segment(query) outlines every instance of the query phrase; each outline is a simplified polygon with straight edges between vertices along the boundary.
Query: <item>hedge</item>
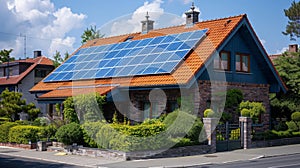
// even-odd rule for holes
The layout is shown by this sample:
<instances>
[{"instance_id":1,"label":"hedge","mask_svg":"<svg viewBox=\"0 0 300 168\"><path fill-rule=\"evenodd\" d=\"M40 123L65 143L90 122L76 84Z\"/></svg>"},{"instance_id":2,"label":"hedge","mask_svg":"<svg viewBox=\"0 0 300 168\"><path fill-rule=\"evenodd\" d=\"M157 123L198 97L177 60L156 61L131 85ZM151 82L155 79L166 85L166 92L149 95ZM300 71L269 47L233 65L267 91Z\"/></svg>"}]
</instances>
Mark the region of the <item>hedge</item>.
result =
<instances>
[{"instance_id":1,"label":"hedge","mask_svg":"<svg viewBox=\"0 0 300 168\"><path fill-rule=\"evenodd\" d=\"M82 129L79 124L72 122L72 123L61 126L57 131L55 135L58 141L64 143L66 145L70 145L74 143L81 144L83 143L83 134Z\"/></svg>"},{"instance_id":2,"label":"hedge","mask_svg":"<svg viewBox=\"0 0 300 168\"><path fill-rule=\"evenodd\" d=\"M35 142L39 139L38 135L41 129L41 128L37 126L21 125L20 126L16 126L12 127L9 131L9 142L12 142L20 144L27 144L30 142L28 141Z\"/></svg>"},{"instance_id":3,"label":"hedge","mask_svg":"<svg viewBox=\"0 0 300 168\"><path fill-rule=\"evenodd\" d=\"M81 125L81 127L83 131L83 137L84 143L90 147L100 147L96 142L96 135L105 124L107 124L107 123L103 121L100 121L96 122L85 122L85 123Z\"/></svg>"},{"instance_id":4,"label":"hedge","mask_svg":"<svg viewBox=\"0 0 300 168\"><path fill-rule=\"evenodd\" d=\"M13 127L18 125L17 123L11 122L5 122L4 124L0 125L0 142L7 143L5 142L9 142L9 135L8 137L9 133L9 130Z\"/></svg>"},{"instance_id":5,"label":"hedge","mask_svg":"<svg viewBox=\"0 0 300 168\"><path fill-rule=\"evenodd\" d=\"M165 134L161 134L166 128L164 124L158 120L154 121L148 123L147 121L139 125L132 125L134 126L119 124L105 124L96 135L96 141L101 148L109 149L125 151L134 151L152 149L158 149L162 148L171 141L168 141L164 135Z\"/></svg>"}]
</instances>

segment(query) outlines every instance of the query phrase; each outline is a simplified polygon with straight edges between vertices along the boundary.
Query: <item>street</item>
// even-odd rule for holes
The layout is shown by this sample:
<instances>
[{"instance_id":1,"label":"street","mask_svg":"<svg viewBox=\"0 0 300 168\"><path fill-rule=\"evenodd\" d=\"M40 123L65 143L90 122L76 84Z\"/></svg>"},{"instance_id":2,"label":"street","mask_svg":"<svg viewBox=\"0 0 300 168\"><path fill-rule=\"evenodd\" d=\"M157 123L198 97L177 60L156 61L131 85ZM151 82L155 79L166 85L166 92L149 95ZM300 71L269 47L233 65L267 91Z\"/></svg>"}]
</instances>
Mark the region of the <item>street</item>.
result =
<instances>
[{"instance_id":1,"label":"street","mask_svg":"<svg viewBox=\"0 0 300 168\"><path fill-rule=\"evenodd\" d=\"M242 168L293 168L299 168L300 166L300 154L294 154L292 155L288 155L272 157L256 159L253 160L239 161L227 163L209 164L205 164L190 166L186 166L189 168ZM144 164L147 162L139 161L128 161L130 162L125 162L106 165L99 166L99 167L116 168L126 167L130 168L145 167L150 167ZM178 165L181 165L181 161L177 160ZM160 164L156 164L155 167L164 167L158 165ZM184 166L178 166L179 167L186 167ZM176 166L172 166L172 167L176 167ZM176 162L176 160L173 161Z\"/></svg>"},{"instance_id":2,"label":"street","mask_svg":"<svg viewBox=\"0 0 300 168\"><path fill-rule=\"evenodd\" d=\"M9 156L0 154L0 167L3 168L83 168L83 167L71 165L64 164L52 162L45 161L41 160L34 159L20 158L22 157Z\"/></svg>"},{"instance_id":3,"label":"street","mask_svg":"<svg viewBox=\"0 0 300 168\"><path fill-rule=\"evenodd\" d=\"M240 167L247 168L292 168L299 168L300 166L300 154L293 154L295 155L290 155L273 157L257 159L256 160L242 161L235 162L215 165L207 165L199 166L197 167L208 168L242 168Z\"/></svg>"}]
</instances>

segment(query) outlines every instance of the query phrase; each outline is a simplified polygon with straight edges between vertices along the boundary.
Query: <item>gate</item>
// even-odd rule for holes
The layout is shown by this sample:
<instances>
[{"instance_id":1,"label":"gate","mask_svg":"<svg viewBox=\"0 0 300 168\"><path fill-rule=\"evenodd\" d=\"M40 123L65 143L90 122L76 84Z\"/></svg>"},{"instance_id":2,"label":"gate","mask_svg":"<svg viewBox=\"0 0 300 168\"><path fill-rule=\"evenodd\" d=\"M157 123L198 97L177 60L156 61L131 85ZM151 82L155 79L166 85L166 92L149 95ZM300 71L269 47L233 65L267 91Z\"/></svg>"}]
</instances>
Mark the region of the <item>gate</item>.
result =
<instances>
[{"instance_id":1,"label":"gate","mask_svg":"<svg viewBox=\"0 0 300 168\"><path fill-rule=\"evenodd\" d=\"M244 137L242 136L241 136L243 132L241 129L239 124L230 124L227 122L224 124L219 124L216 128L216 140L217 138L216 146L217 144L216 148L217 152L225 151L229 151L237 149L241 149L241 137Z\"/></svg>"}]
</instances>

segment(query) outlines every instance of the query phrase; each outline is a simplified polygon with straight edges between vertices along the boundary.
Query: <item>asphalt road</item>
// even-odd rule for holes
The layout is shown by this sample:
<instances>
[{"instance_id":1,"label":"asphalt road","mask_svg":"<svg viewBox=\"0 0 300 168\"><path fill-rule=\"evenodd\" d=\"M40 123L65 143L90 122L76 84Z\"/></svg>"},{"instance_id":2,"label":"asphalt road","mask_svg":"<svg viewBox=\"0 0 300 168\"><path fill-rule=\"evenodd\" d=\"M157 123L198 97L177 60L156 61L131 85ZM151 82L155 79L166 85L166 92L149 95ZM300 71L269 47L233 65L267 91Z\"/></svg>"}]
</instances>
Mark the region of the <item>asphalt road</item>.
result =
<instances>
[{"instance_id":1,"label":"asphalt road","mask_svg":"<svg viewBox=\"0 0 300 168\"><path fill-rule=\"evenodd\" d=\"M299 168L300 166L300 154L294 154L292 155L278 156L274 157L262 158L253 160L241 161L232 162L228 163L216 164L208 164L189 166L186 168ZM124 167L129 168L134 168L151 167L144 162L134 161L130 161L128 162L124 162L105 165L99 166L101 168L120 168ZM173 159L173 162L177 162L180 165L182 164L180 160L178 159L177 161ZM158 168L163 168L163 166L154 166ZM179 167L181 168L183 166L178 166ZM177 166L175 166L172 166L173 168Z\"/></svg>"},{"instance_id":2,"label":"asphalt road","mask_svg":"<svg viewBox=\"0 0 300 168\"><path fill-rule=\"evenodd\" d=\"M83 168L83 167L71 165L64 164L52 162L47 162L47 161L31 159L23 158L19 157L2 155L0 153L0 168Z\"/></svg>"},{"instance_id":3,"label":"asphalt road","mask_svg":"<svg viewBox=\"0 0 300 168\"><path fill-rule=\"evenodd\" d=\"M295 154L293 155L279 156L275 157L263 158L254 160L246 161L241 161L237 162L227 163L220 165L210 165L194 166L189 168L197 168L195 167L204 168L299 168L300 166L300 154Z\"/></svg>"}]
</instances>

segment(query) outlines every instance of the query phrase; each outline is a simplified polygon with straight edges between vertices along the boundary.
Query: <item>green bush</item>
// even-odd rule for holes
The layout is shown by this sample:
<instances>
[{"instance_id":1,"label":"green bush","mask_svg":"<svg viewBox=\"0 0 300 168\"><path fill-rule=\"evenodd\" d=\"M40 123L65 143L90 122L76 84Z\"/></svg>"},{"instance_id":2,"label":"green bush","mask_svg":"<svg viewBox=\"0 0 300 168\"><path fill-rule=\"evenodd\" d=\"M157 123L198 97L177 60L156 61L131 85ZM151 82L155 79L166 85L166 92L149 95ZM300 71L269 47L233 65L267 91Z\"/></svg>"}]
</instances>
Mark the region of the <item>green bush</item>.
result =
<instances>
[{"instance_id":1,"label":"green bush","mask_svg":"<svg viewBox=\"0 0 300 168\"><path fill-rule=\"evenodd\" d=\"M298 132L292 132L292 135L296 137L300 137L300 131Z\"/></svg>"},{"instance_id":2,"label":"green bush","mask_svg":"<svg viewBox=\"0 0 300 168\"><path fill-rule=\"evenodd\" d=\"M251 102L247 101L245 102L241 102L239 106L239 110L241 113L243 109L247 109L250 110L250 116L254 122L257 122L259 117L261 114L266 112L266 110L262 103L258 102ZM246 114L248 113L247 111Z\"/></svg>"},{"instance_id":3,"label":"green bush","mask_svg":"<svg viewBox=\"0 0 300 168\"><path fill-rule=\"evenodd\" d=\"M53 139L51 140L55 139L55 135L57 131L57 127L54 125L50 125L42 127L41 126L40 136L43 140L47 141Z\"/></svg>"},{"instance_id":4,"label":"green bush","mask_svg":"<svg viewBox=\"0 0 300 168\"><path fill-rule=\"evenodd\" d=\"M0 126L0 142L5 142L3 143L9 142L9 135L8 137L9 133L9 130L13 127L18 125L17 123L11 122L7 122L1 125Z\"/></svg>"},{"instance_id":5,"label":"green bush","mask_svg":"<svg viewBox=\"0 0 300 168\"><path fill-rule=\"evenodd\" d=\"M293 121L289 121L287 122L286 123L287 127L288 125L288 130L294 132L300 131L300 122Z\"/></svg>"},{"instance_id":6,"label":"green bush","mask_svg":"<svg viewBox=\"0 0 300 168\"><path fill-rule=\"evenodd\" d=\"M293 114L292 112L291 119L296 122L300 122L300 112L294 112Z\"/></svg>"},{"instance_id":7,"label":"green bush","mask_svg":"<svg viewBox=\"0 0 300 168\"><path fill-rule=\"evenodd\" d=\"M199 136L200 133L203 125L200 119L197 117L182 111L178 110L177 110L173 112L169 114L168 114L163 122L166 126L167 128L167 132L172 138L183 137L191 138L191 140L198 140Z\"/></svg>"},{"instance_id":8,"label":"green bush","mask_svg":"<svg viewBox=\"0 0 300 168\"><path fill-rule=\"evenodd\" d=\"M241 90L237 89L229 89L226 94L226 99L225 106L226 108L230 108L237 107L242 101L244 97L243 98L243 94Z\"/></svg>"},{"instance_id":9,"label":"green bush","mask_svg":"<svg viewBox=\"0 0 300 168\"><path fill-rule=\"evenodd\" d=\"M241 116L246 117L250 117L251 115L251 111L248 109L242 109L241 112Z\"/></svg>"},{"instance_id":10,"label":"green bush","mask_svg":"<svg viewBox=\"0 0 300 168\"><path fill-rule=\"evenodd\" d=\"M271 132L275 135L276 135L277 138L287 138L292 137L292 133L289 131L278 131L272 130Z\"/></svg>"},{"instance_id":11,"label":"green bush","mask_svg":"<svg viewBox=\"0 0 300 168\"><path fill-rule=\"evenodd\" d=\"M85 144L86 144L91 147L100 147L99 144L98 146L95 140L96 140L96 135L105 124L108 124L105 122L99 121L97 122L86 122L82 125L81 125L83 132L83 137Z\"/></svg>"},{"instance_id":12,"label":"green bush","mask_svg":"<svg viewBox=\"0 0 300 168\"><path fill-rule=\"evenodd\" d=\"M32 125L37 126L45 126L49 123L48 122L47 118L43 117L38 117L40 118L36 118L33 122Z\"/></svg>"},{"instance_id":13,"label":"green bush","mask_svg":"<svg viewBox=\"0 0 300 168\"><path fill-rule=\"evenodd\" d=\"M174 139L170 139L176 144L174 147L179 147L190 146L195 145L197 144L193 141L192 141L188 138L172 138Z\"/></svg>"},{"instance_id":14,"label":"green bush","mask_svg":"<svg viewBox=\"0 0 300 168\"><path fill-rule=\"evenodd\" d=\"M83 132L79 124L75 123L71 123L60 127L57 131L55 135L58 141L64 143L66 145L70 145L74 143L81 144L83 143Z\"/></svg>"},{"instance_id":15,"label":"green bush","mask_svg":"<svg viewBox=\"0 0 300 168\"><path fill-rule=\"evenodd\" d=\"M9 131L9 142L12 142L20 144L27 144L30 142L28 141L35 142L39 139L39 133L41 130L41 128L36 126L22 125L18 126L16 126L12 127Z\"/></svg>"},{"instance_id":16,"label":"green bush","mask_svg":"<svg viewBox=\"0 0 300 168\"><path fill-rule=\"evenodd\" d=\"M152 149L158 149L163 147L167 144L169 144L169 140L160 133L166 129L165 125L158 120L151 122L146 122L139 125L132 125L134 126L119 124L105 124L96 135L96 140L97 144L103 148L116 150L127 151L134 151Z\"/></svg>"},{"instance_id":17,"label":"green bush","mask_svg":"<svg viewBox=\"0 0 300 168\"><path fill-rule=\"evenodd\" d=\"M231 130L231 131L230 135L229 140L239 140L240 138L240 128L236 128L238 129Z\"/></svg>"},{"instance_id":18,"label":"green bush","mask_svg":"<svg viewBox=\"0 0 300 168\"><path fill-rule=\"evenodd\" d=\"M214 117L215 113L212 109L206 109L204 112L204 117L206 118L210 118Z\"/></svg>"}]
</instances>

